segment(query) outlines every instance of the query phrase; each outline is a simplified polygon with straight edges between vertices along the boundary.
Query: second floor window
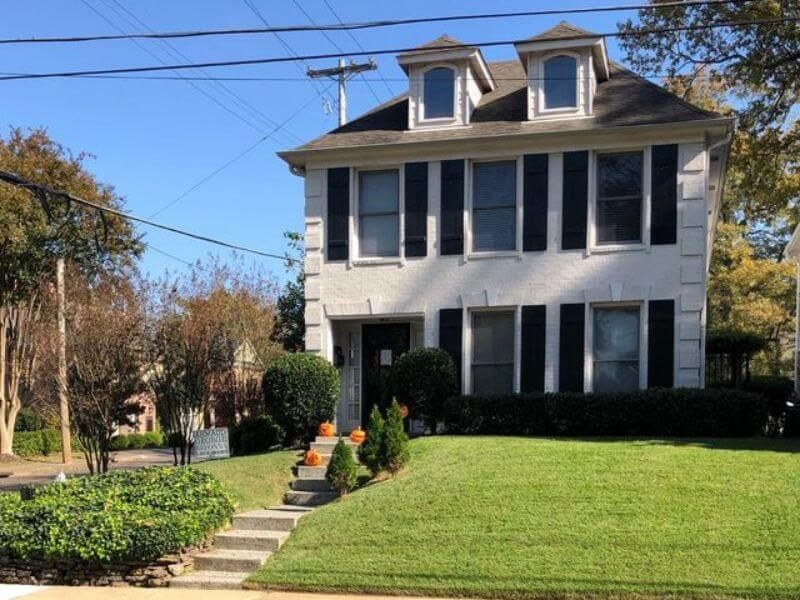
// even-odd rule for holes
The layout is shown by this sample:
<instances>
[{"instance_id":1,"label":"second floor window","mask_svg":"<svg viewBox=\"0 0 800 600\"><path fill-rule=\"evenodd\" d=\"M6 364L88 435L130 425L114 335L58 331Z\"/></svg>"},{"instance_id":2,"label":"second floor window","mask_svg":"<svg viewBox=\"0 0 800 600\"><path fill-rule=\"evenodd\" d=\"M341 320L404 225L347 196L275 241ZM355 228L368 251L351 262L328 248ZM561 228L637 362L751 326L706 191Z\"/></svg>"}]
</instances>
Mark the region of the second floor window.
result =
<instances>
[{"instance_id":1,"label":"second floor window","mask_svg":"<svg viewBox=\"0 0 800 600\"><path fill-rule=\"evenodd\" d=\"M544 109L573 108L577 106L577 60L571 56L559 55L544 61Z\"/></svg>"},{"instance_id":2,"label":"second floor window","mask_svg":"<svg viewBox=\"0 0 800 600\"><path fill-rule=\"evenodd\" d=\"M633 243L642 241L642 152L629 152L599 155L597 159L598 174L597 179L597 200L596 237L598 243Z\"/></svg>"},{"instance_id":3,"label":"second floor window","mask_svg":"<svg viewBox=\"0 0 800 600\"><path fill-rule=\"evenodd\" d=\"M425 72L423 80L423 119L452 118L454 114L455 82L454 70L446 67L436 67Z\"/></svg>"},{"instance_id":4,"label":"second floor window","mask_svg":"<svg viewBox=\"0 0 800 600\"><path fill-rule=\"evenodd\" d=\"M359 172L359 241L359 256L364 257L388 257L399 256L399 175L397 170L382 170Z\"/></svg>"},{"instance_id":5,"label":"second floor window","mask_svg":"<svg viewBox=\"0 0 800 600\"><path fill-rule=\"evenodd\" d=\"M481 163L473 165L472 207L472 250L477 252L484 251L507 251L516 249L516 161L504 161L503 162Z\"/></svg>"}]
</instances>

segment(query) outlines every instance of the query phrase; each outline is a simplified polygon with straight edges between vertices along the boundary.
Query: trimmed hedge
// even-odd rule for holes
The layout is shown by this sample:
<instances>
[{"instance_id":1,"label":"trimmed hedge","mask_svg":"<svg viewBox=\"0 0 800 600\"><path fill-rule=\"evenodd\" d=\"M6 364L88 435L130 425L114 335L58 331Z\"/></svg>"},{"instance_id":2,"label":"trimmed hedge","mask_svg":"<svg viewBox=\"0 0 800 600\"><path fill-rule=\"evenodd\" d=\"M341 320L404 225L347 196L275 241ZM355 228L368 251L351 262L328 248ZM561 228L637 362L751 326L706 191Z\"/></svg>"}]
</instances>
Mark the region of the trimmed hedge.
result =
<instances>
[{"instance_id":1,"label":"trimmed hedge","mask_svg":"<svg viewBox=\"0 0 800 600\"><path fill-rule=\"evenodd\" d=\"M232 455L241 456L266 452L280 444L284 435L281 430L270 416L260 416L251 419L247 419L229 428L229 438Z\"/></svg>"},{"instance_id":2,"label":"trimmed hedge","mask_svg":"<svg viewBox=\"0 0 800 600\"><path fill-rule=\"evenodd\" d=\"M149 561L200 543L216 530L228 522L233 514L233 503L218 481L208 474L189 468L149 467L141 470L112 472L101 476L76 478L38 488L31 500L23 501L18 493L0 494L0 555L27 560L47 558L84 561L88 563L120 561Z\"/></svg>"},{"instance_id":3,"label":"trimmed hedge","mask_svg":"<svg viewBox=\"0 0 800 600\"><path fill-rule=\"evenodd\" d=\"M132 449L159 448L164 446L164 437L162 431L153 431L149 432L141 433L122 434L115 436L111 441L111 451L117 451Z\"/></svg>"},{"instance_id":4,"label":"trimmed hedge","mask_svg":"<svg viewBox=\"0 0 800 600\"><path fill-rule=\"evenodd\" d=\"M607 394L552 393L490 397L465 396L448 399L445 412L445 431L452 434L607 436L745 437L760 435L766 420L767 402L762 396L737 390L680 388L676 389L652 389L629 393Z\"/></svg>"},{"instance_id":5,"label":"trimmed hedge","mask_svg":"<svg viewBox=\"0 0 800 600\"><path fill-rule=\"evenodd\" d=\"M61 434L59 429L43 429L38 431L23 431L15 432L12 447L14 454L19 457L23 458L27 457L47 455L61 451ZM71 440L72 449L76 451L80 450L80 445L74 435Z\"/></svg>"}]
</instances>

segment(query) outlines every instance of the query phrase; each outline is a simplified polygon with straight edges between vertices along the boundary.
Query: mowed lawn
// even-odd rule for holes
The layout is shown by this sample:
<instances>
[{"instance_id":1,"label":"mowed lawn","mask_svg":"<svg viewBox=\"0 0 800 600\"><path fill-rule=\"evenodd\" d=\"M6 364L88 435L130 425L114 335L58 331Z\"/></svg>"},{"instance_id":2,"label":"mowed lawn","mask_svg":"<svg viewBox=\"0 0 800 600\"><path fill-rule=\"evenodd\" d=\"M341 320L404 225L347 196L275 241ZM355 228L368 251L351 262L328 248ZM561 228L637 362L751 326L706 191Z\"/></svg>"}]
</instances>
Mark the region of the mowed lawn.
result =
<instances>
[{"instance_id":1,"label":"mowed lawn","mask_svg":"<svg viewBox=\"0 0 800 600\"><path fill-rule=\"evenodd\" d=\"M253 509L263 508L283 503L282 499L293 476L291 470L300 456L294 451L275 451L263 454L203 462L192 466L215 476L232 496L236 504L237 512Z\"/></svg>"},{"instance_id":2,"label":"mowed lawn","mask_svg":"<svg viewBox=\"0 0 800 600\"><path fill-rule=\"evenodd\" d=\"M438 437L414 440L410 466L393 480L368 486L305 517L286 545L249 579L252 585L287 589L522 598L591 597L713 597L800 598L800 442L777 440L569 440L480 437Z\"/></svg>"}]
</instances>

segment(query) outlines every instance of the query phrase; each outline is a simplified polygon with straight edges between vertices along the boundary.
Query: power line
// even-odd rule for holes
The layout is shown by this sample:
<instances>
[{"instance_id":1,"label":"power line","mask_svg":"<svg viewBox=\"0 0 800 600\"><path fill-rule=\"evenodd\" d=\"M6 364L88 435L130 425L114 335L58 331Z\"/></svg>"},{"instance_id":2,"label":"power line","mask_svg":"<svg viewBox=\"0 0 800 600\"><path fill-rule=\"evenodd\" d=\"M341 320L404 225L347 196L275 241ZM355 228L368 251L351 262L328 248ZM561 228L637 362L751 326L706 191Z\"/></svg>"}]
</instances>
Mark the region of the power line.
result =
<instances>
[{"instance_id":1,"label":"power line","mask_svg":"<svg viewBox=\"0 0 800 600\"><path fill-rule=\"evenodd\" d=\"M44 73L31 73L20 75L8 75L0 77L0 81L48 78L147 72L201 68L211 68L227 66L241 66L315 60L338 58L338 53L324 53L309 55L299 55L295 57L274 57L173 65L141 67L129 67ZM700 31L713 29L794 22L800 21L800 17L776 18L732 22L710 23L702 25L658 28L636 31L610 32L587 35L562 36L559 40L593 39L597 37L630 37L686 31ZM511 39L472 43L468 43L426 47L425 51L478 47L492 47L525 43L530 40ZM395 54L419 50L419 47L402 47L367 51L348 52L352 56L361 56Z\"/></svg>"},{"instance_id":2,"label":"power line","mask_svg":"<svg viewBox=\"0 0 800 600\"><path fill-rule=\"evenodd\" d=\"M228 35L245 35L271 33L288 33L292 32L354 30L409 25L414 24L539 16L548 16L574 14L587 14L607 12L619 12L639 10L656 10L673 7L688 7L745 3L749 0L679 0L654 4L635 4L580 8L469 14L382 20L332 24L271 26L267 25L263 28L252 28L200 30L152 33L140 33L117 35L95 35L30 38L12 38L0 39L0 44L28 44L106 41L134 38L183 38ZM248 0L243 0L249 5Z\"/></svg>"},{"instance_id":3,"label":"power line","mask_svg":"<svg viewBox=\"0 0 800 600\"><path fill-rule=\"evenodd\" d=\"M156 247L152 244L148 242L143 242L147 247L156 252L161 254L174 260L182 263L187 266L192 267L193 263L169 253Z\"/></svg>"},{"instance_id":4,"label":"power line","mask_svg":"<svg viewBox=\"0 0 800 600\"><path fill-rule=\"evenodd\" d=\"M273 258L295 264L303 262L298 259L265 252L198 234L157 222L83 199L68 192L51 188L23 178L11 172L0 170L0 181L31 191L64 198L79 205L156 228L204 242L268 258Z\"/></svg>"}]
</instances>

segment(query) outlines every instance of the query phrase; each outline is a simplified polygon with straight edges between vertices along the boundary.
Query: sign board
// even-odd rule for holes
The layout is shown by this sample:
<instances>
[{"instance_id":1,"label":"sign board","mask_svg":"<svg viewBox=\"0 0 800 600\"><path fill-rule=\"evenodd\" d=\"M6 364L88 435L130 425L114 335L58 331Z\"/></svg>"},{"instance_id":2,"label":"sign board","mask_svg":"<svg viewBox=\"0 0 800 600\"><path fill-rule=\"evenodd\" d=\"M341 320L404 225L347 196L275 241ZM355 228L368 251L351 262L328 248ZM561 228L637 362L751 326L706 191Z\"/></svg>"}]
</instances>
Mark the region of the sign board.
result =
<instances>
[{"instance_id":1,"label":"sign board","mask_svg":"<svg viewBox=\"0 0 800 600\"><path fill-rule=\"evenodd\" d=\"M392 349L380 349L380 366L392 366Z\"/></svg>"},{"instance_id":2,"label":"sign board","mask_svg":"<svg viewBox=\"0 0 800 600\"><path fill-rule=\"evenodd\" d=\"M227 428L211 428L196 431L194 437L194 443L192 447L192 460L198 462L206 460L225 458L230 458L229 436Z\"/></svg>"}]
</instances>

